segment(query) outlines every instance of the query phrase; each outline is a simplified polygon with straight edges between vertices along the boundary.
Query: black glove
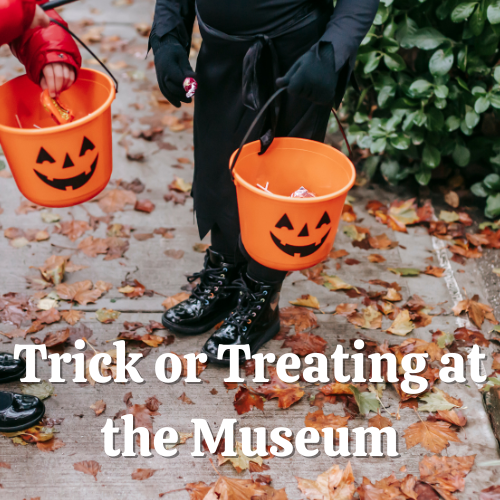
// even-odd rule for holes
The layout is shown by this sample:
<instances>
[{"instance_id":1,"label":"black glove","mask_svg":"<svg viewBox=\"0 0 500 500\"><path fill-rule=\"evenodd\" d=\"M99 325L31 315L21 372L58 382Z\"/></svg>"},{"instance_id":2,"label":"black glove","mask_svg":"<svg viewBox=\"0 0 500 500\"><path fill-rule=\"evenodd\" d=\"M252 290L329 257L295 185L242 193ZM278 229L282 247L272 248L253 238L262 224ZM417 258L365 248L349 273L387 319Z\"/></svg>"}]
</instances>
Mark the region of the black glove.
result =
<instances>
[{"instance_id":1,"label":"black glove","mask_svg":"<svg viewBox=\"0 0 500 500\"><path fill-rule=\"evenodd\" d=\"M176 107L180 107L181 102L190 103L192 98L186 98L186 92L183 87L184 78L190 77L195 78L195 73L190 65L187 51L176 37L168 33L160 39L152 36L151 43L154 53L154 59L158 83L162 93L168 100L172 104Z\"/></svg>"},{"instance_id":2,"label":"black glove","mask_svg":"<svg viewBox=\"0 0 500 500\"><path fill-rule=\"evenodd\" d=\"M279 87L283 87L287 86L289 93L309 100L315 103L322 104L332 105L334 99L338 76L335 70L335 64L333 47L331 43L327 42L320 42L299 58L289 70L285 76L277 79L275 84Z\"/></svg>"}]
</instances>

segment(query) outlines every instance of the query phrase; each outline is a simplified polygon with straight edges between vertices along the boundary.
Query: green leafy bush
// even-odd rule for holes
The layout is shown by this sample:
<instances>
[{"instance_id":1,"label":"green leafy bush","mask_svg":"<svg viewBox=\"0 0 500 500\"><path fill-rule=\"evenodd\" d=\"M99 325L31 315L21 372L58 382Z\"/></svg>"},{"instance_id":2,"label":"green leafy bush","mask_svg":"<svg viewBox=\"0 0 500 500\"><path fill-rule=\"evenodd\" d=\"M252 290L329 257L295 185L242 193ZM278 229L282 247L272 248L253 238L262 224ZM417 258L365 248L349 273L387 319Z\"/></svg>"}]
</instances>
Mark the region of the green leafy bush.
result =
<instances>
[{"instance_id":1,"label":"green leafy bush","mask_svg":"<svg viewBox=\"0 0 500 500\"><path fill-rule=\"evenodd\" d=\"M379 169L388 182L394 184L412 175L422 185L427 185L438 167L464 167L478 165L486 166L493 174L474 186L473 193L487 198L487 216L494 217L500 216L500 139L495 132L500 120L500 0L483 0L467 2L457 0L382 0L374 24L360 47L356 69L356 78L362 90L361 96L350 91L344 101L342 112L349 124L349 138L360 148L371 152L363 166L369 178Z\"/></svg>"}]
</instances>

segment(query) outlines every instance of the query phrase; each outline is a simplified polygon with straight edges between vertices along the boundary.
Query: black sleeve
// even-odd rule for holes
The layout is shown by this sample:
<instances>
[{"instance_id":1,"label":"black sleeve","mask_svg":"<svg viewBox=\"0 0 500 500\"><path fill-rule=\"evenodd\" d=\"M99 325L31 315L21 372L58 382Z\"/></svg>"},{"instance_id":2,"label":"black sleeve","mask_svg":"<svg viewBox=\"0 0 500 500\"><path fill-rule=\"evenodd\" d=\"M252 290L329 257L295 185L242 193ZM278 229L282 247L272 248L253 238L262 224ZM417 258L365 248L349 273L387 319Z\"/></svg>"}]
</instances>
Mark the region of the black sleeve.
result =
<instances>
[{"instance_id":1,"label":"black sleeve","mask_svg":"<svg viewBox=\"0 0 500 500\"><path fill-rule=\"evenodd\" d=\"M336 70L339 74L339 79L336 96L337 105L339 104L351 75L356 59L358 48L369 30L372 24L379 6L379 0L338 0L331 18L327 25L325 32L320 41L332 43L334 51L335 63Z\"/></svg>"},{"instance_id":2,"label":"black sleeve","mask_svg":"<svg viewBox=\"0 0 500 500\"><path fill-rule=\"evenodd\" d=\"M157 0L155 8L154 19L150 39L150 43L154 50L157 41L167 34L172 34L178 38L188 51L189 50L193 26L195 18L195 0Z\"/></svg>"}]
</instances>

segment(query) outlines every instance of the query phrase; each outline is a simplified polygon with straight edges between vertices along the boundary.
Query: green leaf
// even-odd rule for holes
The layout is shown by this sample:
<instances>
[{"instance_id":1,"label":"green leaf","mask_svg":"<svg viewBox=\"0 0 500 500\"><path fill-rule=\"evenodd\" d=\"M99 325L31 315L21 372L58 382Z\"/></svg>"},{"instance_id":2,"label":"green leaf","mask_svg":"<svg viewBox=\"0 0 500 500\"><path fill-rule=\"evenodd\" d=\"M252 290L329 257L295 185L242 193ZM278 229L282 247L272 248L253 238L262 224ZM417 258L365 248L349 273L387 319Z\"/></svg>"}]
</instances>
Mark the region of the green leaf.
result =
<instances>
[{"instance_id":1,"label":"green leaf","mask_svg":"<svg viewBox=\"0 0 500 500\"><path fill-rule=\"evenodd\" d=\"M406 64L404 60L400 55L396 54L386 54L384 57L384 62L389 69L397 72L406 69Z\"/></svg>"},{"instance_id":2,"label":"green leaf","mask_svg":"<svg viewBox=\"0 0 500 500\"><path fill-rule=\"evenodd\" d=\"M489 100L492 106L497 109L500 109L500 94L491 93L489 96Z\"/></svg>"},{"instance_id":3,"label":"green leaf","mask_svg":"<svg viewBox=\"0 0 500 500\"><path fill-rule=\"evenodd\" d=\"M358 111L358 112L355 113L354 118L354 122L358 124L364 123L370 120L367 113Z\"/></svg>"},{"instance_id":4,"label":"green leaf","mask_svg":"<svg viewBox=\"0 0 500 500\"><path fill-rule=\"evenodd\" d=\"M474 88L473 86L471 93L476 97L480 96L484 96L487 92L486 91L483 87L479 86L475 86Z\"/></svg>"},{"instance_id":5,"label":"green leaf","mask_svg":"<svg viewBox=\"0 0 500 500\"><path fill-rule=\"evenodd\" d=\"M470 17L474 11L479 2L465 2L460 4L451 12L451 20L456 23L462 22Z\"/></svg>"},{"instance_id":6,"label":"green leaf","mask_svg":"<svg viewBox=\"0 0 500 500\"><path fill-rule=\"evenodd\" d=\"M423 149L422 160L428 167L434 168L440 165L441 159L441 154L439 150L435 147L429 144L426 144Z\"/></svg>"},{"instance_id":7,"label":"green leaf","mask_svg":"<svg viewBox=\"0 0 500 500\"><path fill-rule=\"evenodd\" d=\"M481 5L474 11L471 17L469 23L470 28L472 32L475 36L479 36L483 32L485 24L486 18L485 12Z\"/></svg>"},{"instance_id":8,"label":"green leaf","mask_svg":"<svg viewBox=\"0 0 500 500\"><path fill-rule=\"evenodd\" d=\"M408 33L400 44L406 48L416 47L425 50L432 50L438 48L447 38L435 28L427 27L418 30L412 33Z\"/></svg>"},{"instance_id":9,"label":"green leaf","mask_svg":"<svg viewBox=\"0 0 500 500\"><path fill-rule=\"evenodd\" d=\"M387 140L385 138L381 138L372 142L371 147L370 145L370 150L372 154L376 154L384 152L385 148L387 144Z\"/></svg>"},{"instance_id":10,"label":"green leaf","mask_svg":"<svg viewBox=\"0 0 500 500\"><path fill-rule=\"evenodd\" d=\"M497 66L494 70L493 74L494 78L498 84L499 82L500 84L500 66Z\"/></svg>"},{"instance_id":11,"label":"green leaf","mask_svg":"<svg viewBox=\"0 0 500 500\"><path fill-rule=\"evenodd\" d=\"M433 84L432 84L426 80L420 79L414 82L410 87L410 92L411 92L416 95L426 96L429 97L432 93Z\"/></svg>"},{"instance_id":12,"label":"green leaf","mask_svg":"<svg viewBox=\"0 0 500 500\"><path fill-rule=\"evenodd\" d=\"M465 146L461 145L457 143L453 152L452 157L454 161L458 166L463 167L467 166L470 161L470 150Z\"/></svg>"},{"instance_id":13,"label":"green leaf","mask_svg":"<svg viewBox=\"0 0 500 500\"><path fill-rule=\"evenodd\" d=\"M485 189L482 182L477 182L470 187L471 192L477 197L486 198L489 194Z\"/></svg>"},{"instance_id":14,"label":"green leaf","mask_svg":"<svg viewBox=\"0 0 500 500\"><path fill-rule=\"evenodd\" d=\"M430 392L426 393L423 397L419 398L427 404L418 407L419 411L432 412L442 411L446 410L450 410L458 406L449 402L445 397L445 392L434 387L432 393Z\"/></svg>"},{"instance_id":15,"label":"green leaf","mask_svg":"<svg viewBox=\"0 0 500 500\"><path fill-rule=\"evenodd\" d=\"M415 174L415 178L420 185L425 186L429 183L432 177L432 169L426 168L422 168Z\"/></svg>"},{"instance_id":16,"label":"green leaf","mask_svg":"<svg viewBox=\"0 0 500 500\"><path fill-rule=\"evenodd\" d=\"M374 71L379 65L382 55L375 51L374 51L370 53L366 63L363 70L364 74L368 74Z\"/></svg>"},{"instance_id":17,"label":"green leaf","mask_svg":"<svg viewBox=\"0 0 500 500\"><path fill-rule=\"evenodd\" d=\"M483 113L489 108L490 104L489 99L485 97L481 97L476 100L474 107L474 109L477 114L481 114Z\"/></svg>"},{"instance_id":18,"label":"green leaf","mask_svg":"<svg viewBox=\"0 0 500 500\"><path fill-rule=\"evenodd\" d=\"M460 126L460 122L461 120L457 117L452 115L447 118L446 123L447 130L450 132L457 130Z\"/></svg>"},{"instance_id":19,"label":"green leaf","mask_svg":"<svg viewBox=\"0 0 500 500\"><path fill-rule=\"evenodd\" d=\"M384 161L381 165L381 171L382 175L387 182L391 184L395 184L399 181L398 176L400 169L398 161Z\"/></svg>"},{"instance_id":20,"label":"green leaf","mask_svg":"<svg viewBox=\"0 0 500 500\"><path fill-rule=\"evenodd\" d=\"M368 179L371 179L375 174L381 158L380 156L371 156L367 158L363 164L363 171L366 175Z\"/></svg>"},{"instance_id":21,"label":"green leaf","mask_svg":"<svg viewBox=\"0 0 500 500\"><path fill-rule=\"evenodd\" d=\"M359 414L367 415L371 411L377 413L380 406L380 403L377 397L377 395L371 392L360 392L357 387L353 385L348 385L353 394L359 409Z\"/></svg>"},{"instance_id":22,"label":"green leaf","mask_svg":"<svg viewBox=\"0 0 500 500\"><path fill-rule=\"evenodd\" d=\"M474 110L470 109L466 114L465 118L465 122L468 128L473 129L479 122L480 118L479 116Z\"/></svg>"},{"instance_id":23,"label":"green leaf","mask_svg":"<svg viewBox=\"0 0 500 500\"><path fill-rule=\"evenodd\" d=\"M395 148L399 150L406 150L410 147L411 143L411 139L407 136L400 132L396 134L396 137L391 137L390 140L391 145Z\"/></svg>"},{"instance_id":24,"label":"green leaf","mask_svg":"<svg viewBox=\"0 0 500 500\"><path fill-rule=\"evenodd\" d=\"M415 268L388 268L388 271L401 276L419 276L420 272L421 271Z\"/></svg>"},{"instance_id":25,"label":"green leaf","mask_svg":"<svg viewBox=\"0 0 500 500\"><path fill-rule=\"evenodd\" d=\"M436 342L437 345L442 349L452 344L455 340L455 338L453 334L446 332L441 332L441 335L437 337Z\"/></svg>"},{"instance_id":26,"label":"green leaf","mask_svg":"<svg viewBox=\"0 0 500 500\"><path fill-rule=\"evenodd\" d=\"M489 195L486 201L485 215L489 218L494 219L500 216L500 193L496 193L495 195Z\"/></svg>"},{"instance_id":27,"label":"green leaf","mask_svg":"<svg viewBox=\"0 0 500 500\"><path fill-rule=\"evenodd\" d=\"M431 73L435 76L442 76L448 73L451 69L453 65L454 59L454 55L451 47L445 50L440 49L435 52L432 56L429 62L429 69Z\"/></svg>"},{"instance_id":28,"label":"green leaf","mask_svg":"<svg viewBox=\"0 0 500 500\"><path fill-rule=\"evenodd\" d=\"M375 18L373 22L374 25L379 26L385 23L389 17L390 9L383 4L381 3L376 14Z\"/></svg>"},{"instance_id":29,"label":"green leaf","mask_svg":"<svg viewBox=\"0 0 500 500\"><path fill-rule=\"evenodd\" d=\"M468 91L469 91L469 89L465 81L459 77L457 75L456 79L458 84L464 89Z\"/></svg>"},{"instance_id":30,"label":"green leaf","mask_svg":"<svg viewBox=\"0 0 500 500\"><path fill-rule=\"evenodd\" d=\"M49 382L45 381L42 381L38 383L28 384L23 384L21 391L23 394L35 396L42 400L48 398L53 394L55 389L53 385Z\"/></svg>"},{"instance_id":31,"label":"green leaf","mask_svg":"<svg viewBox=\"0 0 500 500\"><path fill-rule=\"evenodd\" d=\"M500 192L500 175L499 175L495 173L491 173L484 178L483 183L486 188L495 192Z\"/></svg>"},{"instance_id":32,"label":"green leaf","mask_svg":"<svg viewBox=\"0 0 500 500\"><path fill-rule=\"evenodd\" d=\"M430 108L426 114L427 118L426 126L429 131L437 132L442 130L444 123L444 117L443 113L439 110L435 108Z\"/></svg>"},{"instance_id":33,"label":"green leaf","mask_svg":"<svg viewBox=\"0 0 500 500\"><path fill-rule=\"evenodd\" d=\"M487 11L487 17L490 23L494 25L500 23L500 0L495 0L488 6Z\"/></svg>"},{"instance_id":34,"label":"green leaf","mask_svg":"<svg viewBox=\"0 0 500 500\"><path fill-rule=\"evenodd\" d=\"M449 94L449 90L447 86L445 85L438 85L434 90L435 96L441 99L445 99L447 98Z\"/></svg>"}]
</instances>

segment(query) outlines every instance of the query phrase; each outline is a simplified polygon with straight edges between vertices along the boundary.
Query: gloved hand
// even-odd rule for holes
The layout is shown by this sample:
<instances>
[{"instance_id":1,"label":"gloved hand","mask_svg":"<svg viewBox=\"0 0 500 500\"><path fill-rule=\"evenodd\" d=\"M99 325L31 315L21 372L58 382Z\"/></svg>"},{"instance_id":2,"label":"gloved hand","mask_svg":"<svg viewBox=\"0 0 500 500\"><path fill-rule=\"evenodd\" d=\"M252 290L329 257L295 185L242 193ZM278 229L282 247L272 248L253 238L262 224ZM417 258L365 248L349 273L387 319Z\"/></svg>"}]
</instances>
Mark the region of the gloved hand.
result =
<instances>
[{"instance_id":1,"label":"gloved hand","mask_svg":"<svg viewBox=\"0 0 500 500\"><path fill-rule=\"evenodd\" d=\"M191 98L186 98L186 92L183 87L184 78L190 77L195 78L195 74L189 62L188 54L186 50L175 36L168 34L160 39L152 40L152 45L154 53L154 59L158 83L162 93L168 100L172 104L176 107L180 107L181 102L187 103L191 103Z\"/></svg>"},{"instance_id":2,"label":"gloved hand","mask_svg":"<svg viewBox=\"0 0 500 500\"><path fill-rule=\"evenodd\" d=\"M276 80L276 86L281 87L288 86L288 93L310 100L315 103L321 104L332 105L334 99L338 76L335 70L335 64L333 47L331 43L327 42L320 42L299 58L284 76Z\"/></svg>"}]
</instances>

